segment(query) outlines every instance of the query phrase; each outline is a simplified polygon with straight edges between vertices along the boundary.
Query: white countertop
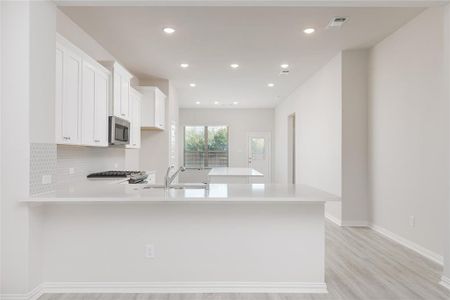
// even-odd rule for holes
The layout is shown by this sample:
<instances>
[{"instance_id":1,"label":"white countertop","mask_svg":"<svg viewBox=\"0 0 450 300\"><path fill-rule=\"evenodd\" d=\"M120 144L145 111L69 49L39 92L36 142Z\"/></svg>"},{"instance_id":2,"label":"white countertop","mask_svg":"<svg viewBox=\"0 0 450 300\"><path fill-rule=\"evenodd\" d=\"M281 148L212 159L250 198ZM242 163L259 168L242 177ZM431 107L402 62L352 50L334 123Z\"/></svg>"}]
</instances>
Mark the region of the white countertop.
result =
<instances>
[{"instance_id":1,"label":"white countertop","mask_svg":"<svg viewBox=\"0 0 450 300\"><path fill-rule=\"evenodd\" d=\"M218 168L212 168L208 174L208 176L237 176L256 177L260 177L264 176L263 174L251 168L241 168L225 167L222 167Z\"/></svg>"},{"instance_id":2,"label":"white countertop","mask_svg":"<svg viewBox=\"0 0 450 300\"><path fill-rule=\"evenodd\" d=\"M170 189L167 191L163 189L143 189L147 185L142 184L130 185L114 184L98 181L87 181L76 184L67 184L57 187L57 191L33 196L21 202L36 203L83 202L256 202L313 202L340 201L339 197L305 185L273 184L210 184L209 190L201 189Z\"/></svg>"}]
</instances>

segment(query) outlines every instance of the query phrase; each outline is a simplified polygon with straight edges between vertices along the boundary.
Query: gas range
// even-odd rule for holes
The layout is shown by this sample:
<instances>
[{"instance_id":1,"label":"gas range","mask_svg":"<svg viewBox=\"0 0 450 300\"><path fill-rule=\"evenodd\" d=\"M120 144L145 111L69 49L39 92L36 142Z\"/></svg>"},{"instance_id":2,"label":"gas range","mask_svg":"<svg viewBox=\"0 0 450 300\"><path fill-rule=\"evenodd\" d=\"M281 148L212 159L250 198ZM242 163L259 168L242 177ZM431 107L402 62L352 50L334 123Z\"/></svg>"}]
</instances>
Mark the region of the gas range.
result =
<instances>
[{"instance_id":1,"label":"gas range","mask_svg":"<svg viewBox=\"0 0 450 300\"><path fill-rule=\"evenodd\" d=\"M108 171L98 172L87 175L87 178L92 179L112 179L129 178L123 182L125 182L131 184L141 184L146 183L146 180L148 176L145 171L121 171L116 170L112 171Z\"/></svg>"}]
</instances>

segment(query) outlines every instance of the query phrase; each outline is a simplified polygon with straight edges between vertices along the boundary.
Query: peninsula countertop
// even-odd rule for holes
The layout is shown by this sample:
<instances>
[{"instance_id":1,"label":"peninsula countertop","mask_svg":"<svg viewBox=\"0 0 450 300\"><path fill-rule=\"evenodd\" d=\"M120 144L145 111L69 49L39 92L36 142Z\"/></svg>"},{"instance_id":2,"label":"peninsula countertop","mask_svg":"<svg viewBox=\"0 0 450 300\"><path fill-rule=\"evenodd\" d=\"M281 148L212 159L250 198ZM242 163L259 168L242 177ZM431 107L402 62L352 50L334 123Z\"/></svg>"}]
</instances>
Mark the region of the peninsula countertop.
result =
<instances>
[{"instance_id":1,"label":"peninsula countertop","mask_svg":"<svg viewBox=\"0 0 450 300\"><path fill-rule=\"evenodd\" d=\"M287 202L317 202L340 201L339 197L306 185L278 184L209 184L209 189L188 188L184 189L173 189L149 188L144 184L115 184L102 182L95 182L88 181L79 183L59 185L54 192L35 195L23 200L22 202L32 203L95 202L181 202L204 202L272 202L276 203Z\"/></svg>"}]
</instances>

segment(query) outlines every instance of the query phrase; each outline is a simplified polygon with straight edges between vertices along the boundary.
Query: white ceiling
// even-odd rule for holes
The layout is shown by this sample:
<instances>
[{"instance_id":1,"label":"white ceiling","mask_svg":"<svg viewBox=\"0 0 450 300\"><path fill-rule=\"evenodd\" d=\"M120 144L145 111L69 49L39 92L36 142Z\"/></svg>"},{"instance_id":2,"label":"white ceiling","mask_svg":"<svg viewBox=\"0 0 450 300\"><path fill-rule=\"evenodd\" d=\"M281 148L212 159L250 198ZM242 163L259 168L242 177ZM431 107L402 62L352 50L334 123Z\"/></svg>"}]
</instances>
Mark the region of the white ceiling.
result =
<instances>
[{"instance_id":1,"label":"white ceiling","mask_svg":"<svg viewBox=\"0 0 450 300\"><path fill-rule=\"evenodd\" d=\"M142 79L153 77L166 78L173 81L177 89L181 107L229 107L233 101L239 101L238 107L273 107L340 51L346 49L367 48L380 41L423 10L422 8L371 8L277 7L97 7L67 6L60 9L92 36L128 69ZM341 30L327 30L326 26L333 16L345 16L351 19ZM281 63L289 63L290 75L279 76ZM177 31L168 37L162 30L166 26L174 27ZM307 27L315 27L317 32L310 36L305 35L302 30ZM228 66L232 63L237 63L241 66L235 71ZM188 69L180 69L180 62L191 65ZM268 82L274 82L275 88L267 87ZM197 83L195 88L188 87L191 82ZM214 105L213 101L219 101L221 106ZM196 105L194 101L200 101L202 105Z\"/></svg>"}]
</instances>

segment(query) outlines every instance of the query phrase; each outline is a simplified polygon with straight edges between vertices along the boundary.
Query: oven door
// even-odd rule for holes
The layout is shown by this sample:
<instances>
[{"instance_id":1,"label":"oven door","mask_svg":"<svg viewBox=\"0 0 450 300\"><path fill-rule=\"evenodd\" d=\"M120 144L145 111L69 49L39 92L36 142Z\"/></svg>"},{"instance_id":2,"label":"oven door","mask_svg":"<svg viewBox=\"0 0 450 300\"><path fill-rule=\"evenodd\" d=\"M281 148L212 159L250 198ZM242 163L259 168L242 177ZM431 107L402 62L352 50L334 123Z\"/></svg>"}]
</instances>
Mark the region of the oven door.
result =
<instances>
[{"instance_id":1,"label":"oven door","mask_svg":"<svg viewBox=\"0 0 450 300\"><path fill-rule=\"evenodd\" d=\"M130 122L126 120L114 116L110 116L109 119L109 144L114 145L125 145L129 144L129 142Z\"/></svg>"}]
</instances>

